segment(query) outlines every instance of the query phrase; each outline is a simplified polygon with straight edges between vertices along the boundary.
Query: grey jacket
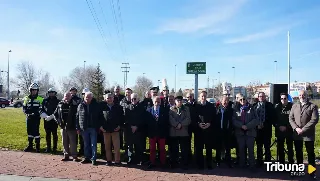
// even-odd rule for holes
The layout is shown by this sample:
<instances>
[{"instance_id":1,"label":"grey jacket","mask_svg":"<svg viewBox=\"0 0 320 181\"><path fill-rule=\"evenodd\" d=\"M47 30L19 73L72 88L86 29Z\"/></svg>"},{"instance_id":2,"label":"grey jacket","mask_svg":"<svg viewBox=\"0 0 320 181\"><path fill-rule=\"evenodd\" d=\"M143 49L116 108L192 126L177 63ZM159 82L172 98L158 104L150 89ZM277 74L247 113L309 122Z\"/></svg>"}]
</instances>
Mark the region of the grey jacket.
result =
<instances>
[{"instance_id":1,"label":"grey jacket","mask_svg":"<svg viewBox=\"0 0 320 181\"><path fill-rule=\"evenodd\" d=\"M176 137L185 136L189 136L188 131L188 127L191 123L190 112L188 107L187 106L183 106L181 109L181 113L179 114L178 115L178 110L175 105L174 107L171 107L169 113L170 131L169 133L170 137ZM177 130L176 128L180 122L181 126L182 125L181 129Z\"/></svg>"},{"instance_id":2,"label":"grey jacket","mask_svg":"<svg viewBox=\"0 0 320 181\"><path fill-rule=\"evenodd\" d=\"M259 122L257 118L258 118L257 114L253 107L249 106L251 107L247 110L245 119L245 123L242 122L241 118L241 114L240 110L238 110L234 111L233 119L233 123L235 130L235 135L237 136L241 136L245 135L247 136L256 137L256 126L257 126ZM247 129L245 132L241 127L244 125L248 126L247 127Z\"/></svg>"},{"instance_id":3,"label":"grey jacket","mask_svg":"<svg viewBox=\"0 0 320 181\"><path fill-rule=\"evenodd\" d=\"M315 139L315 127L319 120L318 107L314 104L310 102L308 102L303 106L299 103L293 105L289 115L289 120L290 124L294 131L294 138L295 140L314 141ZM302 135L298 135L296 131L294 130L297 128L301 128L303 132Z\"/></svg>"}]
</instances>

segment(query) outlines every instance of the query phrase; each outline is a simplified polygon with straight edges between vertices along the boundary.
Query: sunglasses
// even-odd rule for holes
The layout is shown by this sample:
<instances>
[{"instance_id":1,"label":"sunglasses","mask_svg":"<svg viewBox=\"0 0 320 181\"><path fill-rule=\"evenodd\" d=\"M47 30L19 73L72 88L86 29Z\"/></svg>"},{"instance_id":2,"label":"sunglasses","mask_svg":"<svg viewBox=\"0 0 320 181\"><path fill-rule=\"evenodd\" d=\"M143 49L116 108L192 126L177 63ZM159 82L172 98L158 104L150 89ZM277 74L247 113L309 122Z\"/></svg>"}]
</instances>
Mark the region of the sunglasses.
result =
<instances>
[{"instance_id":1,"label":"sunglasses","mask_svg":"<svg viewBox=\"0 0 320 181\"><path fill-rule=\"evenodd\" d=\"M286 100L288 98L281 98L281 100Z\"/></svg>"},{"instance_id":2,"label":"sunglasses","mask_svg":"<svg viewBox=\"0 0 320 181\"><path fill-rule=\"evenodd\" d=\"M239 101L245 101L247 99L242 98L244 99L239 99Z\"/></svg>"}]
</instances>

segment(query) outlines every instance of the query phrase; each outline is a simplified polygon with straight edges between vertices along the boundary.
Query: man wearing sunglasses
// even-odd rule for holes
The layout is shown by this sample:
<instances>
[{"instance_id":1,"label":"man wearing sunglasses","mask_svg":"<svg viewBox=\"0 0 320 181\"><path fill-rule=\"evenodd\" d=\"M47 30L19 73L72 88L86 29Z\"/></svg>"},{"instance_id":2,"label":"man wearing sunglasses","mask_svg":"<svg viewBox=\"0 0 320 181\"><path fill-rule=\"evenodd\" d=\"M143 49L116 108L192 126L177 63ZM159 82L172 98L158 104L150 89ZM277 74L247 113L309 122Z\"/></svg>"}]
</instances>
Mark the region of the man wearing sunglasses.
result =
<instances>
[{"instance_id":1,"label":"man wearing sunglasses","mask_svg":"<svg viewBox=\"0 0 320 181\"><path fill-rule=\"evenodd\" d=\"M293 154L293 131L291 126L289 122L289 117L290 111L292 107L292 103L288 101L288 94L286 93L281 93L280 96L281 102L277 104L276 103L275 109L277 114L276 127L275 131L277 139L277 147L279 159L279 162L284 164L285 162L285 155L284 142L286 142L287 147L288 159L289 163L294 163Z\"/></svg>"},{"instance_id":2,"label":"man wearing sunglasses","mask_svg":"<svg viewBox=\"0 0 320 181\"><path fill-rule=\"evenodd\" d=\"M299 103L293 105L289 116L289 120L290 124L294 131L294 135L293 136L297 160L297 164L303 164L303 142L305 145L308 157L308 163L314 167L316 167L315 160L314 144L315 142L315 127L318 122L319 118L318 109L317 105L310 102L307 97L307 91L303 90L299 92ZM310 176L314 179L317 179L314 171Z\"/></svg>"}]
</instances>

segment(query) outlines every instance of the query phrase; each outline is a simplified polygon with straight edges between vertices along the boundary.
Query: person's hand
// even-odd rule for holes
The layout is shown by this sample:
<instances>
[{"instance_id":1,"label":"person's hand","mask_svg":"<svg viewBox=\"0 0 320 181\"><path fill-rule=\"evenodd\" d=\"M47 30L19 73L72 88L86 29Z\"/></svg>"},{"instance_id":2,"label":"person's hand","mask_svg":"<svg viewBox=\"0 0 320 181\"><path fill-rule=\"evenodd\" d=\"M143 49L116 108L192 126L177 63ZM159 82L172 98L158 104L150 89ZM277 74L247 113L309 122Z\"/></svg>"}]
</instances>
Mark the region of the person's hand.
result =
<instances>
[{"instance_id":1,"label":"person's hand","mask_svg":"<svg viewBox=\"0 0 320 181\"><path fill-rule=\"evenodd\" d=\"M258 125L258 129L262 129L264 127L263 124L259 124L261 125Z\"/></svg>"},{"instance_id":2,"label":"person's hand","mask_svg":"<svg viewBox=\"0 0 320 181\"><path fill-rule=\"evenodd\" d=\"M103 128L101 125L100 130L101 131L104 133L107 131L104 129Z\"/></svg>"},{"instance_id":3,"label":"person's hand","mask_svg":"<svg viewBox=\"0 0 320 181\"><path fill-rule=\"evenodd\" d=\"M301 128L297 128L295 129L299 136L300 135L302 134L302 129Z\"/></svg>"},{"instance_id":4,"label":"person's hand","mask_svg":"<svg viewBox=\"0 0 320 181\"><path fill-rule=\"evenodd\" d=\"M280 126L279 128L281 132L282 132L286 131L286 127L284 126Z\"/></svg>"},{"instance_id":5,"label":"person's hand","mask_svg":"<svg viewBox=\"0 0 320 181\"><path fill-rule=\"evenodd\" d=\"M113 130L116 132L120 130L120 126L119 126Z\"/></svg>"},{"instance_id":6,"label":"person's hand","mask_svg":"<svg viewBox=\"0 0 320 181\"><path fill-rule=\"evenodd\" d=\"M133 133L135 133L138 128L137 126L131 126L132 132Z\"/></svg>"},{"instance_id":7,"label":"person's hand","mask_svg":"<svg viewBox=\"0 0 320 181\"><path fill-rule=\"evenodd\" d=\"M244 130L247 130L247 126L245 125L244 124L241 128Z\"/></svg>"},{"instance_id":8,"label":"person's hand","mask_svg":"<svg viewBox=\"0 0 320 181\"><path fill-rule=\"evenodd\" d=\"M182 127L181 123L179 123L176 128L176 130L180 130Z\"/></svg>"}]
</instances>

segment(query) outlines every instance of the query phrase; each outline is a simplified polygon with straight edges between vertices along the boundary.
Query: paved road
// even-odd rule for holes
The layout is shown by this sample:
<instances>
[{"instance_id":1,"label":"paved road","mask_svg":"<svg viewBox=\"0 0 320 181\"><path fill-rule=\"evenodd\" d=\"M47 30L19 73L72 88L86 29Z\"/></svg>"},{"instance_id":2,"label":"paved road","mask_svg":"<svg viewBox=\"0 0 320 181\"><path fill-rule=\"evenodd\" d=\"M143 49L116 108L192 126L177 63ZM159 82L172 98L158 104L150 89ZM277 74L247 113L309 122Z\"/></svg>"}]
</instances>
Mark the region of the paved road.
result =
<instances>
[{"instance_id":1,"label":"paved road","mask_svg":"<svg viewBox=\"0 0 320 181\"><path fill-rule=\"evenodd\" d=\"M145 181L184 181L188 180L195 181L212 181L216 180L223 181L241 181L250 180L254 181L271 180L293 180L287 173L268 173L262 170L258 170L257 172L253 173L247 170L223 168L225 167L215 169L210 171L188 170L186 171L178 169L170 170L156 170L150 171L146 170L144 166L141 167L131 168L125 166L117 167L104 166L104 161L99 160L98 166L93 166L90 164L82 165L81 163L69 162L60 162L61 156L33 153L28 153L12 151L0 151L0 174L11 175L17 175L33 177L57 178L64 179L89 180L113 180L130 181L134 180ZM308 177L301 178L301 177L294 180L307 180Z\"/></svg>"}]
</instances>

